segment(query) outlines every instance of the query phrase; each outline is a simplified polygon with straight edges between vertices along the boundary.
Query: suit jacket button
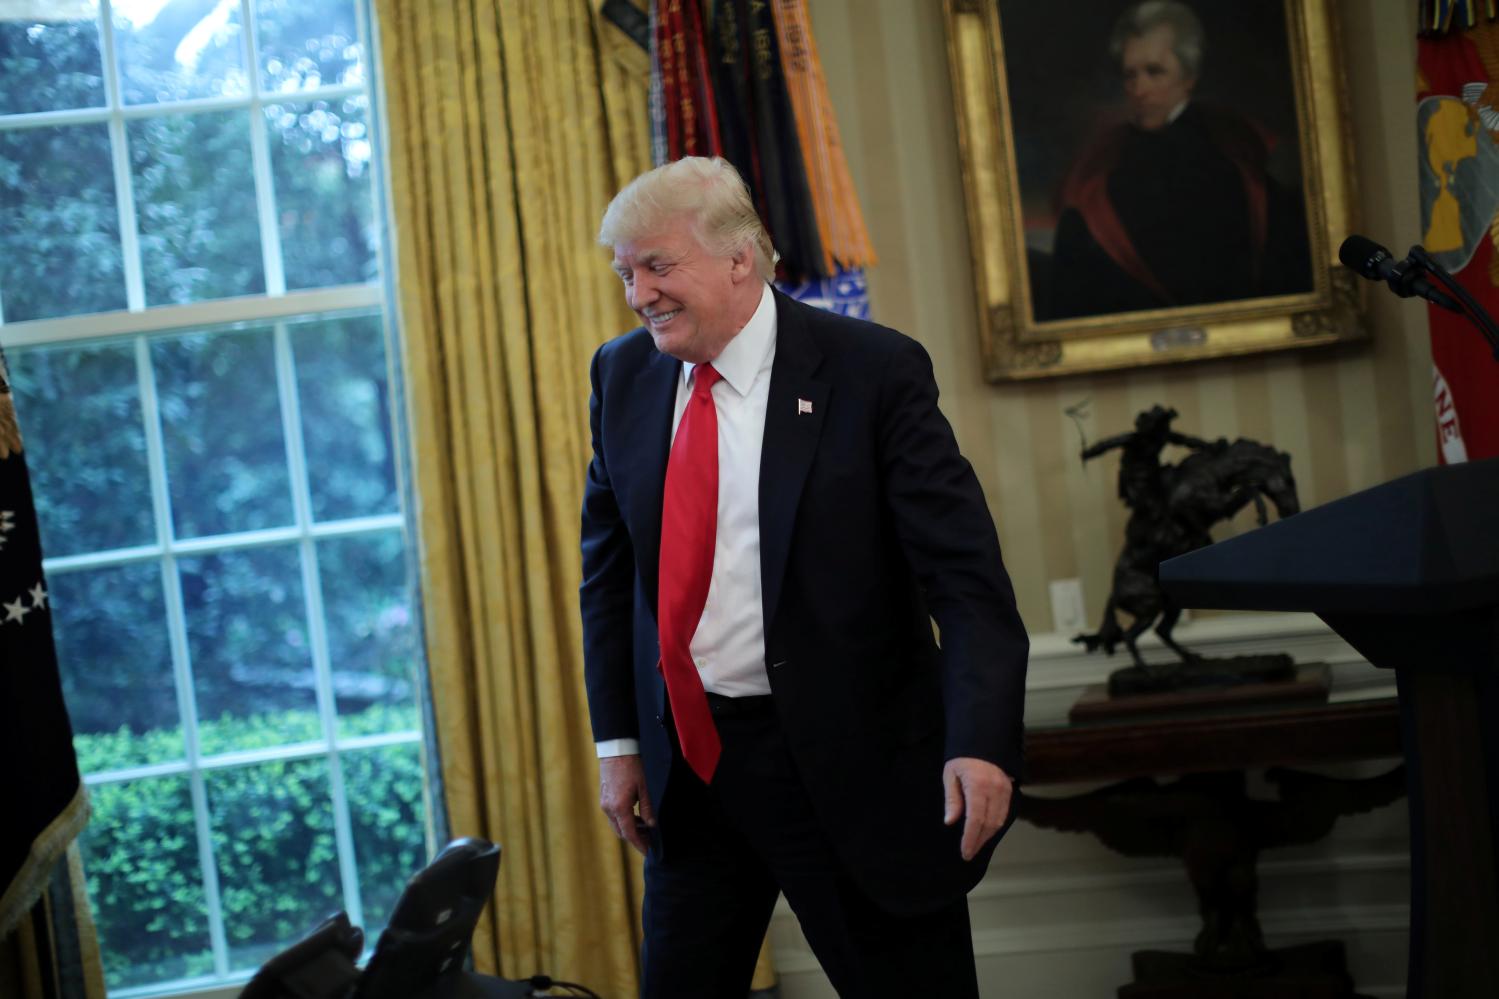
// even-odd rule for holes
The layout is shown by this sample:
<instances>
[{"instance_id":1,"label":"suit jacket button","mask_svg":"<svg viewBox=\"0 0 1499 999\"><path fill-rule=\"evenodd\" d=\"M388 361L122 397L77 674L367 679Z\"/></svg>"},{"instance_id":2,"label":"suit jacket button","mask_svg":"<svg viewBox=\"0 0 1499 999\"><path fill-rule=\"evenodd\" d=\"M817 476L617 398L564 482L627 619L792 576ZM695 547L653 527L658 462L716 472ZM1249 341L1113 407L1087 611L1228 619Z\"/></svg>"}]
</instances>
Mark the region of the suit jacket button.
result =
<instances>
[{"instance_id":1,"label":"suit jacket button","mask_svg":"<svg viewBox=\"0 0 1499 999\"><path fill-rule=\"evenodd\" d=\"M664 727L664 716L658 713L655 717L657 724Z\"/></svg>"}]
</instances>

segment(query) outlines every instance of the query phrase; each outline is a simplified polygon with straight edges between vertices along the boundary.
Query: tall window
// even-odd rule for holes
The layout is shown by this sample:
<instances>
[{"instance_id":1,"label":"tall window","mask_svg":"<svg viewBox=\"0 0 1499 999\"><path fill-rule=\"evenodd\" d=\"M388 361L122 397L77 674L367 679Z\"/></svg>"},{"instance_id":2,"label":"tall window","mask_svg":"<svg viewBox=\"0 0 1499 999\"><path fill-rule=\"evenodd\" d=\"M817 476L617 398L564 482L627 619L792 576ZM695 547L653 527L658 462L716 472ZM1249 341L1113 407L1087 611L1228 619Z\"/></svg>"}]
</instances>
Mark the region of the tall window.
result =
<instances>
[{"instance_id":1,"label":"tall window","mask_svg":"<svg viewBox=\"0 0 1499 999\"><path fill-rule=\"evenodd\" d=\"M140 995L238 981L333 910L345 909L373 940L403 884L429 854L418 707L421 664L405 526L381 275L367 11L362 0L11 0L0 5L0 345L6 346L37 501L60 667L94 813L82 843L111 995Z\"/></svg>"}]
</instances>

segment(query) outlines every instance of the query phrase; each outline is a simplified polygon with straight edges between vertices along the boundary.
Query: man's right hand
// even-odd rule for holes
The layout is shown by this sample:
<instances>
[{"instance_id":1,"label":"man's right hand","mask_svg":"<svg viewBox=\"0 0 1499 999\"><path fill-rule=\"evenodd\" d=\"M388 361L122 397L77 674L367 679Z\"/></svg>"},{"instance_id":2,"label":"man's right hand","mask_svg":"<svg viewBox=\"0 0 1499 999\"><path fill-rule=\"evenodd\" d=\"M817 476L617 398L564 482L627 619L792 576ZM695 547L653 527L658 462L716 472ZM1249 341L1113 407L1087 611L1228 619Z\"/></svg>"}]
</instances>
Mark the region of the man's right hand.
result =
<instances>
[{"instance_id":1,"label":"man's right hand","mask_svg":"<svg viewBox=\"0 0 1499 999\"><path fill-rule=\"evenodd\" d=\"M655 815L650 801L640 754L605 757L599 761L601 786L600 803L617 836L629 843L643 855L647 853L648 845L640 824L653 828L655 824Z\"/></svg>"}]
</instances>

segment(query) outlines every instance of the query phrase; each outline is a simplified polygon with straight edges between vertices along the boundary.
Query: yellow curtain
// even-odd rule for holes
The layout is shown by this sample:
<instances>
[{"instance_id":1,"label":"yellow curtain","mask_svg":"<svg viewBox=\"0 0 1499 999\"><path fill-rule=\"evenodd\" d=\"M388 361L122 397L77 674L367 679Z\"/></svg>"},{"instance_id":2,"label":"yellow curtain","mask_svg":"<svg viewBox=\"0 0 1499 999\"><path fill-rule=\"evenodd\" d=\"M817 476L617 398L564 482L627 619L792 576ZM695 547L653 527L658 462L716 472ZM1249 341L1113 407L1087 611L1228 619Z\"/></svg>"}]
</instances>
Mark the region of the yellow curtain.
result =
<instances>
[{"instance_id":1,"label":"yellow curtain","mask_svg":"<svg viewBox=\"0 0 1499 999\"><path fill-rule=\"evenodd\" d=\"M427 644L448 813L454 835L479 834L502 844L501 874L494 904L474 940L478 967L514 978L543 973L589 985L606 996L625 996L637 990L639 869L601 819L580 659L578 523L587 441L587 362L597 343L634 324L593 233L612 192L649 164L644 74L631 74L602 38L616 29L599 19L586 0L375 0L388 114L397 279L417 501Z\"/></svg>"},{"instance_id":2,"label":"yellow curtain","mask_svg":"<svg viewBox=\"0 0 1499 999\"><path fill-rule=\"evenodd\" d=\"M607 997L637 993L641 874L638 858L612 836L597 807L597 771L582 684L578 536L583 472L589 452L587 362L598 343L636 323L594 237L604 206L624 183L650 166L646 55L583 0L375 0L388 116L397 283L418 512L426 636L446 805L454 835L484 835L503 849L497 895L474 939L478 968L516 978L538 973L587 984ZM767 951L763 951L755 987L775 982Z\"/></svg>"}]
</instances>

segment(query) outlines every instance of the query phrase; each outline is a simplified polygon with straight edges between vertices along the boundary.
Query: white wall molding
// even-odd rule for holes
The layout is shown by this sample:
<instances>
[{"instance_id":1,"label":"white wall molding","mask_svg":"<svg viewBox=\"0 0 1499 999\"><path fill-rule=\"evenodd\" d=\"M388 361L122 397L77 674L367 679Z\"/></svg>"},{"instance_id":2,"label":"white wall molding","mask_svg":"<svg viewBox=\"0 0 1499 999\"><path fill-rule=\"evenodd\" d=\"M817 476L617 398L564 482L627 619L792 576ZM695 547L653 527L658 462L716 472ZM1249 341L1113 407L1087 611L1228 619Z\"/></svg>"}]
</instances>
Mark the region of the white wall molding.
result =
<instances>
[{"instance_id":1,"label":"white wall molding","mask_svg":"<svg viewBox=\"0 0 1499 999\"><path fill-rule=\"evenodd\" d=\"M1304 613L1246 613L1196 619L1178 626L1172 636L1193 651L1212 656L1228 656L1288 652L1299 662L1321 661L1333 665L1366 664L1366 660L1315 615ZM1127 652L1121 648L1112 656L1088 652L1069 637L1055 632L1031 635L1030 663L1033 668L1026 685L1029 691L1103 681L1112 670L1129 664ZM1138 641L1143 655L1150 661L1168 661L1174 656L1151 630Z\"/></svg>"},{"instance_id":2,"label":"white wall molding","mask_svg":"<svg viewBox=\"0 0 1499 999\"><path fill-rule=\"evenodd\" d=\"M1194 913L1188 916L998 928L975 929L973 936L976 958L1041 954L1072 954L1091 951L1156 949L1189 950L1202 924ZM1274 947L1316 939L1340 938L1380 931L1404 934L1409 922L1409 906L1397 904L1267 910L1258 914L1269 946ZM778 971L788 975L821 971L813 952L805 946L777 946L774 953Z\"/></svg>"},{"instance_id":3,"label":"white wall molding","mask_svg":"<svg viewBox=\"0 0 1499 999\"><path fill-rule=\"evenodd\" d=\"M1304 613L1224 614L1188 621L1177 628L1172 637L1194 652L1214 658L1287 652L1298 664L1325 663L1332 668L1332 701L1395 696L1394 673L1375 668L1316 616ZM1106 683L1111 671L1130 665L1128 653L1121 648L1113 656L1088 652L1067 635L1047 633L1032 635L1027 683L1027 725L1061 724L1077 695L1090 685ZM1143 656L1150 662L1168 661L1173 655L1151 631L1138 641Z\"/></svg>"},{"instance_id":4,"label":"white wall molding","mask_svg":"<svg viewBox=\"0 0 1499 999\"><path fill-rule=\"evenodd\" d=\"M1180 861L1169 860L1137 862L1142 869L1122 871L1116 870L1078 873L1079 863L1056 862L1039 868L1032 866L1026 875L1016 876L1013 867L986 878L969 893L970 903L993 899L1006 899L1097 892L1138 890L1159 887L1175 888L1186 882ZM1409 855L1403 851L1330 857L1263 860L1255 866L1261 887L1279 880L1301 881L1310 878L1407 872L1409 868Z\"/></svg>"},{"instance_id":5,"label":"white wall molding","mask_svg":"<svg viewBox=\"0 0 1499 999\"><path fill-rule=\"evenodd\" d=\"M1179 861L1168 859L1137 861L1141 869L1080 871L1087 864L1064 861L1029 866L1027 874L1017 876L1013 869L995 869L968 894L970 904L984 901L1161 888L1174 889L1183 886L1187 881ZM1375 874L1406 874L1409 869L1409 855L1402 851L1372 852L1324 857L1262 860L1256 868L1261 888L1282 880L1300 883L1308 879L1323 877L1351 877ZM783 897L776 902L775 919L795 921L794 914Z\"/></svg>"}]
</instances>

